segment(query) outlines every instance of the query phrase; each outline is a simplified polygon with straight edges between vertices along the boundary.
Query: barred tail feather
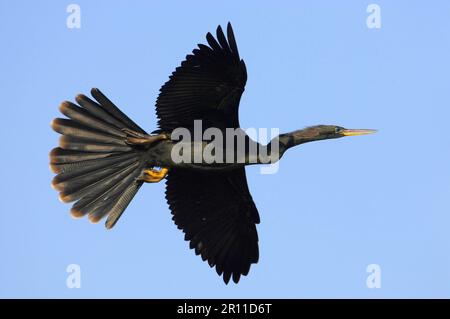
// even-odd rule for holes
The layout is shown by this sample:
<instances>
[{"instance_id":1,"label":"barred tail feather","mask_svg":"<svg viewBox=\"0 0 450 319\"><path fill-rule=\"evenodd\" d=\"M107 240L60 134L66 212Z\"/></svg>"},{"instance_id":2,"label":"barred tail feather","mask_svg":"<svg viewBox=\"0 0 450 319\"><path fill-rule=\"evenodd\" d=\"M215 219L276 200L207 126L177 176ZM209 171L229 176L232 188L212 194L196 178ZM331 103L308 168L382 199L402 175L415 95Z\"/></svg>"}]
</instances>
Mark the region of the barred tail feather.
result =
<instances>
[{"instance_id":1,"label":"barred tail feather","mask_svg":"<svg viewBox=\"0 0 450 319\"><path fill-rule=\"evenodd\" d=\"M59 198L64 202L74 202L71 211L72 216L77 217L88 215L91 222L97 222L107 215L106 228L112 228L116 223L143 183L138 179L145 165L142 149L135 148L127 143L127 130L145 134L147 133L130 119L116 106L97 89L92 89L91 93L96 102L83 95L79 95L75 98L79 105L66 101L60 105L60 112L68 118L58 118L52 121L52 128L62 135L59 141L59 147L54 148L50 153L50 167L56 175L52 181L52 187L60 193Z\"/></svg>"}]
</instances>

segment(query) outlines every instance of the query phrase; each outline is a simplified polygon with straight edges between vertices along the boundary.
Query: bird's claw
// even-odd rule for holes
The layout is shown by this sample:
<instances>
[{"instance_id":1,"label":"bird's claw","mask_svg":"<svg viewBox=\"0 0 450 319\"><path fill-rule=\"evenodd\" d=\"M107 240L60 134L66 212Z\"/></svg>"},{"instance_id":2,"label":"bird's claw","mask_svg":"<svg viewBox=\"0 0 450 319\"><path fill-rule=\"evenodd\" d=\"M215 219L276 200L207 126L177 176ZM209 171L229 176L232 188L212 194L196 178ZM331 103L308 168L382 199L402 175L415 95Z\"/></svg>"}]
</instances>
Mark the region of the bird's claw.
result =
<instances>
[{"instance_id":1,"label":"bird's claw","mask_svg":"<svg viewBox=\"0 0 450 319\"><path fill-rule=\"evenodd\" d=\"M164 179L168 172L168 168L163 167L159 170L153 169L155 168L147 169L143 170L142 174L137 179L137 180L149 183L155 183L159 182L163 179Z\"/></svg>"}]
</instances>

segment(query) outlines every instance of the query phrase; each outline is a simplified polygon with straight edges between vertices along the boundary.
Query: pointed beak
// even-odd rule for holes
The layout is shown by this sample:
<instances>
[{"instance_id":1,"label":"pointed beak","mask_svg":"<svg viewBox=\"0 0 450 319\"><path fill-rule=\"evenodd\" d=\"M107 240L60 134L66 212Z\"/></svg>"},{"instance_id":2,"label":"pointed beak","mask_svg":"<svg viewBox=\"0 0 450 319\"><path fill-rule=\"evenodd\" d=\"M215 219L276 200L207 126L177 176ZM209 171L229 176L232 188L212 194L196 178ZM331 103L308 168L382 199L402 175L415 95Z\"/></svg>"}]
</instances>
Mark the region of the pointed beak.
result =
<instances>
[{"instance_id":1,"label":"pointed beak","mask_svg":"<svg viewBox=\"0 0 450 319\"><path fill-rule=\"evenodd\" d=\"M344 136L356 136L363 135L372 134L377 132L377 130L369 129L345 129L340 133Z\"/></svg>"}]
</instances>

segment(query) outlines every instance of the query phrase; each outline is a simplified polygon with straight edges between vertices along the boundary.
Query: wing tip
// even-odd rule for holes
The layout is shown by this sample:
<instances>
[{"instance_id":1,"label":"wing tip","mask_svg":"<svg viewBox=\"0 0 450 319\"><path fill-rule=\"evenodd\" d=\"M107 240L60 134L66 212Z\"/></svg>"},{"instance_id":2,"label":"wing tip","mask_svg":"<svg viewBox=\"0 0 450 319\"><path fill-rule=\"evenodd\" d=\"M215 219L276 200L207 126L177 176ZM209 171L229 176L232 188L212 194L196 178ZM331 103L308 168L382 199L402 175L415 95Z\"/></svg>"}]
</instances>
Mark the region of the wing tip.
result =
<instances>
[{"instance_id":1,"label":"wing tip","mask_svg":"<svg viewBox=\"0 0 450 319\"><path fill-rule=\"evenodd\" d=\"M226 285L228 285L229 282L231 277L231 272L224 272L222 276L223 280Z\"/></svg>"},{"instance_id":2,"label":"wing tip","mask_svg":"<svg viewBox=\"0 0 450 319\"><path fill-rule=\"evenodd\" d=\"M230 21L228 21L227 24L227 30L228 32L232 32L233 34L233 29Z\"/></svg>"},{"instance_id":3,"label":"wing tip","mask_svg":"<svg viewBox=\"0 0 450 319\"><path fill-rule=\"evenodd\" d=\"M238 283L241 277L241 273L239 272L234 272L232 276L233 281L235 284L239 284Z\"/></svg>"},{"instance_id":4,"label":"wing tip","mask_svg":"<svg viewBox=\"0 0 450 319\"><path fill-rule=\"evenodd\" d=\"M221 25L219 24L216 29L216 33L218 34L219 32L223 33L223 31Z\"/></svg>"}]
</instances>

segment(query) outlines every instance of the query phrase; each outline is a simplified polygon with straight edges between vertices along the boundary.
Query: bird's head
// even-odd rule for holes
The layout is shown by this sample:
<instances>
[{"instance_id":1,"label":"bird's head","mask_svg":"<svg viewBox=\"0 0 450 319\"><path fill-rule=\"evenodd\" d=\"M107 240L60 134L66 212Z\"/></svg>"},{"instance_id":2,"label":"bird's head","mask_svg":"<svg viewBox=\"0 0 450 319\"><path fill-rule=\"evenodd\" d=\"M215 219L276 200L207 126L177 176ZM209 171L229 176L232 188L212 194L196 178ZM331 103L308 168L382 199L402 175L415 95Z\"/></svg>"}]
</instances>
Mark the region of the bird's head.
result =
<instances>
[{"instance_id":1,"label":"bird's head","mask_svg":"<svg viewBox=\"0 0 450 319\"><path fill-rule=\"evenodd\" d=\"M316 141L314 140L330 139L343 137L348 136L354 136L371 134L376 132L376 130L368 129L347 129L343 127L339 126L331 125L317 125L293 132L292 135L294 139L294 143L298 141L299 142Z\"/></svg>"},{"instance_id":2,"label":"bird's head","mask_svg":"<svg viewBox=\"0 0 450 319\"><path fill-rule=\"evenodd\" d=\"M305 143L314 141L330 139L339 138L347 136L354 136L371 134L376 132L376 130L368 129L347 129L343 127L339 126L331 125L316 125L318 126L313 126L303 129L280 135L280 141L283 145L282 153L289 148L297 145Z\"/></svg>"}]
</instances>

